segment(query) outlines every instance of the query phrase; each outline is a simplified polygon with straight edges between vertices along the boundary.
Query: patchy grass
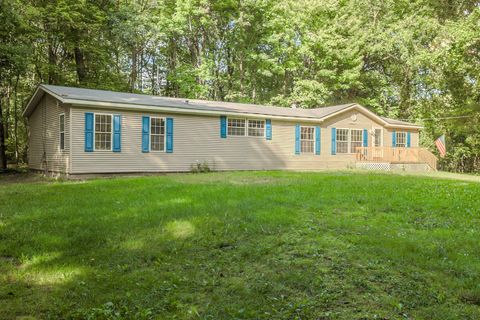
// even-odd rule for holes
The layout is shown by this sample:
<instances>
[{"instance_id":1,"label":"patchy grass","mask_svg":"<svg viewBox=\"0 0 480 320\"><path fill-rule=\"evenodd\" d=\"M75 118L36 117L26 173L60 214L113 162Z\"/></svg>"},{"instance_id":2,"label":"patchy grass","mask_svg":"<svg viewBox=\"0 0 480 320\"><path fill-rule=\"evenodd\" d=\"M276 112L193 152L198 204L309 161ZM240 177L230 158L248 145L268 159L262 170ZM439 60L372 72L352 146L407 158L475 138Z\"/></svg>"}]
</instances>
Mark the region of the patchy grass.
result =
<instances>
[{"instance_id":1,"label":"patchy grass","mask_svg":"<svg viewBox=\"0 0 480 320\"><path fill-rule=\"evenodd\" d=\"M17 317L79 319L166 319L260 319L479 319L480 313L480 183L422 177L342 172L309 173L247 172L109 179L74 182L47 182L8 184L0 186L0 318L9 319Z\"/></svg>"}]
</instances>

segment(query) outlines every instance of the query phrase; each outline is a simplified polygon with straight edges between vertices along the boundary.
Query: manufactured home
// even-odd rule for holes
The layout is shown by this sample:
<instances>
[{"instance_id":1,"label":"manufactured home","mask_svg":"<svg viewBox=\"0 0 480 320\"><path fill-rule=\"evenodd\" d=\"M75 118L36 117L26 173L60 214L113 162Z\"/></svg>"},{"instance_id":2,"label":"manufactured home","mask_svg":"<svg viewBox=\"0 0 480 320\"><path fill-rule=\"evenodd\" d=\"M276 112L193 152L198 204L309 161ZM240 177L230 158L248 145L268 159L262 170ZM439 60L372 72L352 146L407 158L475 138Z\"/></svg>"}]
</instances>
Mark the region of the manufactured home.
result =
<instances>
[{"instance_id":1,"label":"manufactured home","mask_svg":"<svg viewBox=\"0 0 480 320\"><path fill-rule=\"evenodd\" d=\"M249 104L184 99L48 85L39 85L26 107L23 115L28 118L29 130L29 168L36 170L61 173L69 175L105 173L188 172L195 163L205 163L213 170L314 170L359 167L385 169L401 168L428 170L435 170L436 158L427 150L419 147L419 132L422 126L380 116L356 103L311 109L287 108Z\"/></svg>"}]
</instances>

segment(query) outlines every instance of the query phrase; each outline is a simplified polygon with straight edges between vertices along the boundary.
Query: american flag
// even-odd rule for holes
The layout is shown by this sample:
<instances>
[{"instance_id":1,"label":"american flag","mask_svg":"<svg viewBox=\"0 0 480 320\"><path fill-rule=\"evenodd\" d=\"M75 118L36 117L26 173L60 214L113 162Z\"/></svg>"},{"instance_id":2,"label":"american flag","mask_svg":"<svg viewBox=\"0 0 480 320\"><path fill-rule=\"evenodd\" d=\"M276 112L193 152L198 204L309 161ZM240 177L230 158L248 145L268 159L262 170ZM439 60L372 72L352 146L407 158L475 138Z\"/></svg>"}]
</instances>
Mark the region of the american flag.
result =
<instances>
[{"instance_id":1,"label":"american flag","mask_svg":"<svg viewBox=\"0 0 480 320\"><path fill-rule=\"evenodd\" d=\"M435 140L435 144L439 152L441 157L445 157L446 153L445 139L445 135L443 135L441 136Z\"/></svg>"}]
</instances>

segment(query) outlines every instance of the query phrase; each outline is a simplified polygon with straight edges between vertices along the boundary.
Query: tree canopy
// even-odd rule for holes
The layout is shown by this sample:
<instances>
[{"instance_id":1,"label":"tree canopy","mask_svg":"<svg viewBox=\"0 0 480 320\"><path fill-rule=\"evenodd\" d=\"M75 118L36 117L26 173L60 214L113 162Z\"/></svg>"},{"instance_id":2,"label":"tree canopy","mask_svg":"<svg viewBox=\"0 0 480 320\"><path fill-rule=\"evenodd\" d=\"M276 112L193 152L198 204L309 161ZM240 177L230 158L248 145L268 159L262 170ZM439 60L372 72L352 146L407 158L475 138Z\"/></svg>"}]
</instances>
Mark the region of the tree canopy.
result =
<instances>
[{"instance_id":1,"label":"tree canopy","mask_svg":"<svg viewBox=\"0 0 480 320\"><path fill-rule=\"evenodd\" d=\"M422 135L422 145L432 148L434 139L446 133L448 156L442 160L442 167L447 170L466 172L480 172L480 2L467 0L220 0L0 0L0 112L6 145L7 158L11 161L24 161L26 157L26 122L21 116L22 108L37 84L44 83L144 93L167 96L270 104L287 107L295 104L303 109L347 102L357 102L379 114L419 123L425 126Z\"/></svg>"}]
</instances>

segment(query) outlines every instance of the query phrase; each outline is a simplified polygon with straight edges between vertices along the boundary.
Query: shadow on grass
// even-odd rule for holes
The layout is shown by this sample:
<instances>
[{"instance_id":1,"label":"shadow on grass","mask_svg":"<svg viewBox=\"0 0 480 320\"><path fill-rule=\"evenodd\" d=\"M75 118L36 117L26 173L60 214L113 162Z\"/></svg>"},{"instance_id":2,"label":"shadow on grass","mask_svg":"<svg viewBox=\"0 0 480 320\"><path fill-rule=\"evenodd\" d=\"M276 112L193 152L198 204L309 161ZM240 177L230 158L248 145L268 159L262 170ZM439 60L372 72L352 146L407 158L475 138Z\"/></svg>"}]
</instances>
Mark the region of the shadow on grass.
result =
<instances>
[{"instance_id":1,"label":"shadow on grass","mask_svg":"<svg viewBox=\"0 0 480 320\"><path fill-rule=\"evenodd\" d=\"M0 302L5 306L6 318L25 315L59 318L149 318L155 316L185 318L315 318L324 317L351 318L360 316L394 318L412 315L478 315L478 250L478 227L470 223L479 219L478 212L472 210L479 202L469 197L480 192L475 186L452 186L448 183L387 176L310 174L276 173L280 182L261 183L269 174L233 173L222 175L155 177L21 186L1 192L0 256L1 276ZM448 191L456 200L445 202L431 200L431 196L439 196Z\"/></svg>"}]
</instances>

